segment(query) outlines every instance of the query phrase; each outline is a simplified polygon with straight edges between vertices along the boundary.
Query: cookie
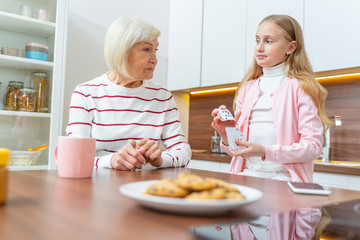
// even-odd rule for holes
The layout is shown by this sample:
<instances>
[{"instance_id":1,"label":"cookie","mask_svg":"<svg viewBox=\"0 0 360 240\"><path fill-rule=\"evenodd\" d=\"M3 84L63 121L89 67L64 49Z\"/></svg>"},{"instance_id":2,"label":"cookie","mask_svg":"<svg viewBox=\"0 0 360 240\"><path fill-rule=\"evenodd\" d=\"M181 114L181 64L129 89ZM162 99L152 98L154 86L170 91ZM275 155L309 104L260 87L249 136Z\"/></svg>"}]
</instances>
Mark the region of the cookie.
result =
<instances>
[{"instance_id":1,"label":"cookie","mask_svg":"<svg viewBox=\"0 0 360 240\"><path fill-rule=\"evenodd\" d=\"M176 185L173 180L168 179L164 179L156 182L148 187L146 193L147 194L160 196L171 197L181 198L189 194L189 191Z\"/></svg>"},{"instance_id":2,"label":"cookie","mask_svg":"<svg viewBox=\"0 0 360 240\"><path fill-rule=\"evenodd\" d=\"M225 198L228 199L235 199L239 200L240 199L244 199L245 197L239 192L226 192L225 194Z\"/></svg>"},{"instance_id":3,"label":"cookie","mask_svg":"<svg viewBox=\"0 0 360 240\"><path fill-rule=\"evenodd\" d=\"M177 179L175 181L178 186L186 189L191 192L192 191L201 191L214 189L216 186L216 184L215 183L211 181L207 181L207 180L199 176L192 174L187 173L185 174L179 174Z\"/></svg>"},{"instance_id":4,"label":"cookie","mask_svg":"<svg viewBox=\"0 0 360 240\"><path fill-rule=\"evenodd\" d=\"M187 179L189 178L193 179L194 178L199 179L203 179L203 178L197 175L190 173L179 173L177 179L185 179L183 178Z\"/></svg>"},{"instance_id":5,"label":"cookie","mask_svg":"<svg viewBox=\"0 0 360 240\"><path fill-rule=\"evenodd\" d=\"M200 200L215 199L224 199L226 195L226 190L223 188L217 188L210 190L206 191L196 192L191 193L184 198L188 199L196 199Z\"/></svg>"},{"instance_id":6,"label":"cookie","mask_svg":"<svg viewBox=\"0 0 360 240\"><path fill-rule=\"evenodd\" d=\"M228 192L238 192L240 191L236 188L232 186L228 183L222 180L214 178L206 178L207 181L211 181L211 182L215 183L217 188L223 188Z\"/></svg>"}]
</instances>

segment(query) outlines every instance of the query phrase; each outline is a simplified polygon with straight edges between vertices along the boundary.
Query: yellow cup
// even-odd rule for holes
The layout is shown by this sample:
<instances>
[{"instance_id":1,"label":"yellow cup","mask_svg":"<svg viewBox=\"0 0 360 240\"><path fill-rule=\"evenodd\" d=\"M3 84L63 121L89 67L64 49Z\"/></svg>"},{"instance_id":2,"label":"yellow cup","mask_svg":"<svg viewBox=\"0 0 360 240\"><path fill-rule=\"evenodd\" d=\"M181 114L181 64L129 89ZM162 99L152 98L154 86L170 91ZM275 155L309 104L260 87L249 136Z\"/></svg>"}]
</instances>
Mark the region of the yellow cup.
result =
<instances>
[{"instance_id":1,"label":"yellow cup","mask_svg":"<svg viewBox=\"0 0 360 240\"><path fill-rule=\"evenodd\" d=\"M7 199L8 187L8 170L7 165L9 161L9 157L10 153L9 149L4 148L0 148L0 205L5 203Z\"/></svg>"}]
</instances>

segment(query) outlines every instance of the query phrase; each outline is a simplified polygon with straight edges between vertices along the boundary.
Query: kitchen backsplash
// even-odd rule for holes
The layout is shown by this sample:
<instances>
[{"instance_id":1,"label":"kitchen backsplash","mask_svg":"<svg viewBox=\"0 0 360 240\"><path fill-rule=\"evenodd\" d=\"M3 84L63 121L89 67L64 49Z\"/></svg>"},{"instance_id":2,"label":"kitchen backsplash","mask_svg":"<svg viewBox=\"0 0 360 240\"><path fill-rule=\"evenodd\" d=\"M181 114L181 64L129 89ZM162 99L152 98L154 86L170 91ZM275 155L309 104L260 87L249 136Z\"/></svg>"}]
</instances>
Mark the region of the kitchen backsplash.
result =
<instances>
[{"instance_id":1,"label":"kitchen backsplash","mask_svg":"<svg viewBox=\"0 0 360 240\"><path fill-rule=\"evenodd\" d=\"M328 96L326 102L326 111L329 117L336 115L341 117L342 123L341 127L332 127L330 137L331 141L330 148L330 160L360 162L360 100L360 78L359 81L355 81L331 83L325 83L321 84L328 90ZM190 95L189 118L189 142L192 149L202 149L210 151L211 136L214 136L214 130L211 126L212 119L211 114L212 110L222 104L226 105L231 111L235 90L230 92L216 92Z\"/></svg>"}]
</instances>

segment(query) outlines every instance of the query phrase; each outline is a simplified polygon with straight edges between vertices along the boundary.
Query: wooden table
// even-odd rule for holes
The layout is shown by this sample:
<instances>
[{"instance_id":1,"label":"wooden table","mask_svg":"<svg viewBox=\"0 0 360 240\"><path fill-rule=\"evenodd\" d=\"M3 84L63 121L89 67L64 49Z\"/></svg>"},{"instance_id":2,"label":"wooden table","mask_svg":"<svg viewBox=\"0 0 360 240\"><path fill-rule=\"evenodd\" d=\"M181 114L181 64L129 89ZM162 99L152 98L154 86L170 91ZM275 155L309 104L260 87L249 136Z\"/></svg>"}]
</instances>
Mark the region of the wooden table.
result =
<instances>
[{"instance_id":1,"label":"wooden table","mask_svg":"<svg viewBox=\"0 0 360 240\"><path fill-rule=\"evenodd\" d=\"M92 178L82 179L71 179L59 178L56 171L10 171L9 197L7 203L0 207L0 239L118 239L194 239L187 228L194 225L224 222L258 216L267 211L283 211L308 206L316 206L360 198L360 192L342 189L332 188L333 194L328 196L295 195L288 188L285 182L214 172L180 168L132 172L127 172L104 169L95 169ZM179 172L191 172L203 176L210 176L222 179L229 182L253 187L262 190L265 196L257 202L242 207L225 215L213 217L199 216L188 216L165 213L144 208L119 193L118 189L121 184L138 181L166 178L175 178Z\"/></svg>"}]
</instances>

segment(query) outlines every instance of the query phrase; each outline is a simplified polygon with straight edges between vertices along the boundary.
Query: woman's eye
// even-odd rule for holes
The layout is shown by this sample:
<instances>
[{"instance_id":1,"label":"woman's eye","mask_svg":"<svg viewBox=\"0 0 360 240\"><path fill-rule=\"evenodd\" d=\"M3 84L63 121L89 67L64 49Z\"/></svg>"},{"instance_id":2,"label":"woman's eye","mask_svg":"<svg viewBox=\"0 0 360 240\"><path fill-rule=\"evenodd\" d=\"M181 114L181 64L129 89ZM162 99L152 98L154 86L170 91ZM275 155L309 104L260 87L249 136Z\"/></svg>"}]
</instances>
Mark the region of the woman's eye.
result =
<instances>
[{"instance_id":1,"label":"woman's eye","mask_svg":"<svg viewBox=\"0 0 360 240\"><path fill-rule=\"evenodd\" d=\"M157 47L155 50L156 54L159 50Z\"/></svg>"},{"instance_id":2,"label":"woman's eye","mask_svg":"<svg viewBox=\"0 0 360 240\"><path fill-rule=\"evenodd\" d=\"M146 52L150 51L150 48L145 48L144 51Z\"/></svg>"}]
</instances>

